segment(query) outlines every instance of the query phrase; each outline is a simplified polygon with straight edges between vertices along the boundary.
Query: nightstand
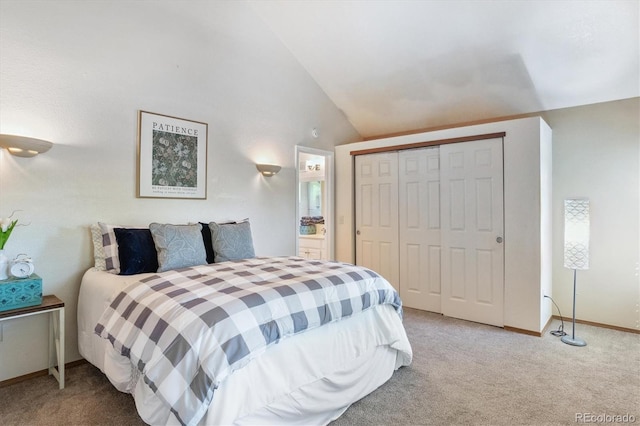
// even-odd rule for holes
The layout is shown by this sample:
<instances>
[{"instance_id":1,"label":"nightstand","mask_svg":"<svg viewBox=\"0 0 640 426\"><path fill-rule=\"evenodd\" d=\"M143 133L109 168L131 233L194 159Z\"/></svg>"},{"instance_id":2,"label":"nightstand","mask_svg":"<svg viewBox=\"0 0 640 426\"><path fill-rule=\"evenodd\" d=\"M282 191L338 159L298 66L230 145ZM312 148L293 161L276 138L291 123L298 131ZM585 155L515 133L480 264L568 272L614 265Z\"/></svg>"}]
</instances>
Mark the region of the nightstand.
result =
<instances>
[{"instance_id":1,"label":"nightstand","mask_svg":"<svg viewBox=\"0 0 640 426\"><path fill-rule=\"evenodd\" d=\"M60 389L64 388L64 353L65 339L64 334L65 324L64 313L65 309L64 302L54 295L45 295L42 299L42 303L39 305L20 308L0 312L0 322L6 320L46 313L50 313L49 320L49 353L48 372L58 380Z\"/></svg>"}]
</instances>

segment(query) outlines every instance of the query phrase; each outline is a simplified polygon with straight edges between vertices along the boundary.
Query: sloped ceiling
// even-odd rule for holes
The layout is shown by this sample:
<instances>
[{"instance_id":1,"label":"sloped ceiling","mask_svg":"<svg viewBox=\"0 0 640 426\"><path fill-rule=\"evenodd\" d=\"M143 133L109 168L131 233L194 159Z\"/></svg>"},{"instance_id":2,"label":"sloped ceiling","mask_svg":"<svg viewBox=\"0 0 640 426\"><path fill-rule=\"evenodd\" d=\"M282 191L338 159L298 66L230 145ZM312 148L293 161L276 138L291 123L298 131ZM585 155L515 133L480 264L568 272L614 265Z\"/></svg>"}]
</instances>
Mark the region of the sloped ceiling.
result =
<instances>
[{"instance_id":1,"label":"sloped ceiling","mask_svg":"<svg viewBox=\"0 0 640 426\"><path fill-rule=\"evenodd\" d=\"M639 1L499 1L472 0L348 1L257 1L248 2L348 118L362 136L366 137L635 97L640 95L640 54Z\"/></svg>"}]
</instances>

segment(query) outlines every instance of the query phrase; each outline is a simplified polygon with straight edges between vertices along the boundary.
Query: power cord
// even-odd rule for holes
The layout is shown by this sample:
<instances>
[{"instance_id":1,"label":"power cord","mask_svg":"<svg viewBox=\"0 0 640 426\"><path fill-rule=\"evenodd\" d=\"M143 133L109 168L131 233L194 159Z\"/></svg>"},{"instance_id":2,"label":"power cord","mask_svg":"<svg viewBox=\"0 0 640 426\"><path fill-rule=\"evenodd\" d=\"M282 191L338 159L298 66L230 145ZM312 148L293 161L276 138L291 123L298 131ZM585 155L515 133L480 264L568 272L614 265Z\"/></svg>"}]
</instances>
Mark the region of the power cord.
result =
<instances>
[{"instance_id":1,"label":"power cord","mask_svg":"<svg viewBox=\"0 0 640 426\"><path fill-rule=\"evenodd\" d=\"M567 335L567 334L564 330L564 322L560 310L558 306L555 302L550 296L544 295L545 298L549 298L555 306L559 314L561 322L561 324L557 330L553 330L549 333L555 336L560 337Z\"/></svg>"}]
</instances>

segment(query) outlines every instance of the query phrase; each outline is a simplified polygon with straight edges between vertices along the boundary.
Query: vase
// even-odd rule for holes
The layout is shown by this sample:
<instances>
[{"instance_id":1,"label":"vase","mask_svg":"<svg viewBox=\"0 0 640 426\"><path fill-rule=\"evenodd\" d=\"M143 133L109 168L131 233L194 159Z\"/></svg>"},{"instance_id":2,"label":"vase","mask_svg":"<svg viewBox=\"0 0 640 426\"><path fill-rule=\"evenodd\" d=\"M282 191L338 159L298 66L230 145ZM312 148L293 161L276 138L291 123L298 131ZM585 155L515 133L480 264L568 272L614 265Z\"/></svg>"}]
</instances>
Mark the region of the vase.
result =
<instances>
[{"instance_id":1,"label":"vase","mask_svg":"<svg viewBox=\"0 0 640 426\"><path fill-rule=\"evenodd\" d=\"M0 249L0 280L6 280L8 277L7 272L9 260L5 254L3 249Z\"/></svg>"}]
</instances>

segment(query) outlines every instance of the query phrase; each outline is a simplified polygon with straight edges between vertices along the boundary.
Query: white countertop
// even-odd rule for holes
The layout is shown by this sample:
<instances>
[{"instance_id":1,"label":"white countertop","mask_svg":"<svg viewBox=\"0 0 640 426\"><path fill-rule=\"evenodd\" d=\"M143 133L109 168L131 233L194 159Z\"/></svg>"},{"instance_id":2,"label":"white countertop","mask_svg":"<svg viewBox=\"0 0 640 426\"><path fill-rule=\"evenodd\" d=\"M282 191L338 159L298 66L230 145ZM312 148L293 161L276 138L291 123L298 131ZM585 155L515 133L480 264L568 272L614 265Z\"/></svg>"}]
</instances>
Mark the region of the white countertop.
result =
<instances>
[{"instance_id":1,"label":"white countertop","mask_svg":"<svg viewBox=\"0 0 640 426\"><path fill-rule=\"evenodd\" d=\"M299 235L299 238L318 239L324 239L324 235L322 234L312 234L310 235Z\"/></svg>"}]
</instances>

